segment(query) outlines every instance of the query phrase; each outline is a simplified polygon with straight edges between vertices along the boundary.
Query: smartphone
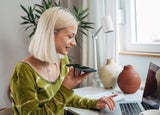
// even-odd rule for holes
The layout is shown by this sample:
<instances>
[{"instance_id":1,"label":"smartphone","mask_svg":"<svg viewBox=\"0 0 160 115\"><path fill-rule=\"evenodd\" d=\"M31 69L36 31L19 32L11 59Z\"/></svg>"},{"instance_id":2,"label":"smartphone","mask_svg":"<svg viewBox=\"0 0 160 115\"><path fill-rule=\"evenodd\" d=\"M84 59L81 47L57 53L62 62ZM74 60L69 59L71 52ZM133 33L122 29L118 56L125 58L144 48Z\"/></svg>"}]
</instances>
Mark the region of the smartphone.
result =
<instances>
[{"instance_id":1,"label":"smartphone","mask_svg":"<svg viewBox=\"0 0 160 115\"><path fill-rule=\"evenodd\" d=\"M96 72L98 70L85 66L83 66L79 64L69 64L65 65L69 67L72 66L77 70L78 70L82 72Z\"/></svg>"}]
</instances>

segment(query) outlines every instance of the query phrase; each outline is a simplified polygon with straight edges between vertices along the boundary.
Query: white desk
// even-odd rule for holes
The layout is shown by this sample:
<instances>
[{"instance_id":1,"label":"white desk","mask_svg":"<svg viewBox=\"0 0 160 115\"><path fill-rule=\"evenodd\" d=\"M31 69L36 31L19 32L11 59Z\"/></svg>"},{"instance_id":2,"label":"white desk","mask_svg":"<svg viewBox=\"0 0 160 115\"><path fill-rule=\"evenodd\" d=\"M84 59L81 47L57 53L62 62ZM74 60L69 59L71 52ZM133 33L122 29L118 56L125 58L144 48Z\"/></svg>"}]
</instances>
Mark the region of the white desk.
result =
<instances>
[{"instance_id":1,"label":"white desk","mask_svg":"<svg viewBox=\"0 0 160 115\"><path fill-rule=\"evenodd\" d=\"M87 97L95 99L98 99L103 96L108 96L113 94L114 93L118 93L118 96L113 98L115 99L113 100L118 101L141 101L143 92L142 90L138 90L136 93L132 94L123 94L120 89L116 88L112 90L101 88L90 86L91 87L87 87L79 88L74 90L76 94L81 95L79 96ZM99 112L97 111L85 109L76 108L72 107L67 107L68 111L75 115L99 115Z\"/></svg>"}]
</instances>

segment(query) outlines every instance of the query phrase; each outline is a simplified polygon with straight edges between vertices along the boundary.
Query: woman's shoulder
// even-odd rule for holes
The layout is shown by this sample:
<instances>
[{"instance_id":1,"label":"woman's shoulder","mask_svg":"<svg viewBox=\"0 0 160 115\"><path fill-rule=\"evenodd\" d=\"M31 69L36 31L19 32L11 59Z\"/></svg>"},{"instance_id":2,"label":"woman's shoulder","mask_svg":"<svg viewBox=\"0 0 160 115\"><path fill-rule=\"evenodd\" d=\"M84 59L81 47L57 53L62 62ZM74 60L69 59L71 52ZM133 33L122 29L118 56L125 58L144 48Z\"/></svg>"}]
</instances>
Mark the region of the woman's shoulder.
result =
<instances>
[{"instance_id":1,"label":"woman's shoulder","mask_svg":"<svg viewBox=\"0 0 160 115\"><path fill-rule=\"evenodd\" d=\"M23 60L19 62L18 62L16 66L19 68L23 68L28 69L26 68L30 69L33 69L34 71L34 64L35 60L34 60L33 56L30 56L28 57Z\"/></svg>"},{"instance_id":2,"label":"woman's shoulder","mask_svg":"<svg viewBox=\"0 0 160 115\"><path fill-rule=\"evenodd\" d=\"M26 71L26 73L29 69L29 71L33 69L32 68L28 63L23 61L19 61L19 63L18 61L15 67L15 70L18 71Z\"/></svg>"},{"instance_id":3,"label":"woman's shoulder","mask_svg":"<svg viewBox=\"0 0 160 115\"><path fill-rule=\"evenodd\" d=\"M30 65L28 59L29 61L30 57L26 57L25 59L18 62L17 61L16 67L21 68L28 67L32 66Z\"/></svg>"},{"instance_id":4,"label":"woman's shoulder","mask_svg":"<svg viewBox=\"0 0 160 115\"><path fill-rule=\"evenodd\" d=\"M20 62L16 62L18 63L16 64L14 69L11 75L11 78L17 78L15 79L19 78L20 75L21 77L24 76L26 76L32 73L35 73L30 66L30 65L25 62L21 61L18 61Z\"/></svg>"}]
</instances>

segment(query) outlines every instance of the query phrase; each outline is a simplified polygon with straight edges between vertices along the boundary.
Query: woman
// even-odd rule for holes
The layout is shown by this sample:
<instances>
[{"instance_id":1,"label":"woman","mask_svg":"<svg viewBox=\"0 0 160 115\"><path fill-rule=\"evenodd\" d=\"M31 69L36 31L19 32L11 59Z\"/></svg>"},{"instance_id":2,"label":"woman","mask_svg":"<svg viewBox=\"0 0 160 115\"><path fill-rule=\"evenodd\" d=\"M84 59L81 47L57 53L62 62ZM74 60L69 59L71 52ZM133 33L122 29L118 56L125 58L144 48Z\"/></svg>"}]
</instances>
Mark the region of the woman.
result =
<instances>
[{"instance_id":1,"label":"woman","mask_svg":"<svg viewBox=\"0 0 160 115\"><path fill-rule=\"evenodd\" d=\"M69 50L76 45L75 38L76 32L77 34L78 23L74 16L68 11L64 9L58 7L54 7L45 11L41 16L38 23L36 31L30 43L29 48L30 56L20 62L18 62L12 75L10 84L11 92L12 103L15 115L63 115L65 106L70 106L83 108L90 109L98 109L106 107L106 106L113 110L115 105L114 101L112 96L108 97L103 97L98 100L94 99L83 98L75 94L72 89L82 81L85 78L91 73L82 73L77 77L74 76L74 71L75 71L73 67L67 68L65 65L69 63L67 55Z\"/></svg>"}]
</instances>

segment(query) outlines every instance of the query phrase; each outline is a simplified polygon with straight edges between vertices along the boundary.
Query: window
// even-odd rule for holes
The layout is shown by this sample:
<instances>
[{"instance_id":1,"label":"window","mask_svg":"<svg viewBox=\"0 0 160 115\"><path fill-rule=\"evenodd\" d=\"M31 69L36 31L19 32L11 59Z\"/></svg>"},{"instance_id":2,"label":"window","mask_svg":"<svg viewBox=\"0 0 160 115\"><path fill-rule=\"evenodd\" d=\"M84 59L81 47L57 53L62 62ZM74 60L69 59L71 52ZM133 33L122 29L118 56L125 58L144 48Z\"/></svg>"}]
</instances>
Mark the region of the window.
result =
<instances>
[{"instance_id":1,"label":"window","mask_svg":"<svg viewBox=\"0 0 160 115\"><path fill-rule=\"evenodd\" d=\"M124 15L120 15L124 18L124 23L122 24L123 30L124 35L121 36L121 38L125 38L125 45L124 49L128 51L132 51L149 52L153 52L160 53L160 6L160 1L158 0L120 0L120 6L121 14L123 14Z\"/></svg>"}]
</instances>

